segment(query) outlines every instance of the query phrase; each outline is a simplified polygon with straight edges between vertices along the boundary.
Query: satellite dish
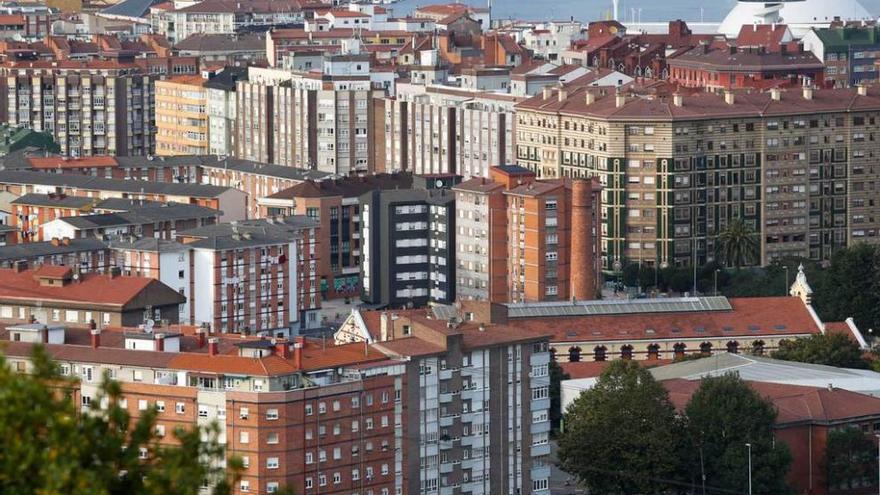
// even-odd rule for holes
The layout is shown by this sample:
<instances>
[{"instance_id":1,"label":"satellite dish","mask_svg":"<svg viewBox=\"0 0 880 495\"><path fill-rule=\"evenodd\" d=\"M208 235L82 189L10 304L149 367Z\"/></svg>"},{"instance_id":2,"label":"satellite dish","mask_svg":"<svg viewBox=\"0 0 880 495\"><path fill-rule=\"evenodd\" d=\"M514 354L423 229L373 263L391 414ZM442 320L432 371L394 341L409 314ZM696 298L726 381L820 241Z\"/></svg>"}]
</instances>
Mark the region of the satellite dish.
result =
<instances>
[{"instance_id":1,"label":"satellite dish","mask_svg":"<svg viewBox=\"0 0 880 495\"><path fill-rule=\"evenodd\" d=\"M80 276L81 275L77 272L74 272L72 276L73 280L79 280Z\"/></svg>"},{"instance_id":2,"label":"satellite dish","mask_svg":"<svg viewBox=\"0 0 880 495\"><path fill-rule=\"evenodd\" d=\"M441 179L437 179L435 183L435 186L438 188L442 188L444 184L444 183Z\"/></svg>"},{"instance_id":3,"label":"satellite dish","mask_svg":"<svg viewBox=\"0 0 880 495\"><path fill-rule=\"evenodd\" d=\"M152 319L147 319L144 324L144 329L145 333L152 333L153 328L156 322Z\"/></svg>"}]
</instances>

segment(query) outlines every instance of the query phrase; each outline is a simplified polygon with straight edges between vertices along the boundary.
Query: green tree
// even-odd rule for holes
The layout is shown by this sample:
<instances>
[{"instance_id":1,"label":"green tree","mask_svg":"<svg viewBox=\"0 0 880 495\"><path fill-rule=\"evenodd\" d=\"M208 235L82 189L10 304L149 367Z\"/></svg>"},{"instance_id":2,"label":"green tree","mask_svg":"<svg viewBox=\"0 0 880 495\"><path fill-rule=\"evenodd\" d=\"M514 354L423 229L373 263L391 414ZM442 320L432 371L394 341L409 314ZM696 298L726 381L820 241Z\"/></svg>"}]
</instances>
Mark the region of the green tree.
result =
<instances>
[{"instance_id":1,"label":"green tree","mask_svg":"<svg viewBox=\"0 0 880 495\"><path fill-rule=\"evenodd\" d=\"M204 480L215 483L217 495L229 494L241 468L239 460L231 459L229 469L222 469L219 463L225 456L224 448L216 441L218 430L216 425L206 429L176 429L173 433L180 445L174 446L160 445L155 432L156 410L149 410L133 421L125 408L121 407L121 388L118 383L105 379L89 410L79 414L72 399L79 384L62 376L41 347L36 347L32 357L33 368L29 374L15 373L0 353L0 487L0 493L7 495L123 495L198 494ZM142 459L142 448L146 458Z\"/></svg>"},{"instance_id":2,"label":"green tree","mask_svg":"<svg viewBox=\"0 0 880 495\"><path fill-rule=\"evenodd\" d=\"M549 366L550 388L550 415L551 427L554 432L558 431L561 423L562 414L561 407L561 382L569 378L569 375L565 373L557 361L551 360Z\"/></svg>"},{"instance_id":3,"label":"green tree","mask_svg":"<svg viewBox=\"0 0 880 495\"><path fill-rule=\"evenodd\" d=\"M820 277L813 277L815 272L807 271L808 280L815 291L813 303L824 321L842 321L849 317L853 317L857 326L864 331L871 329L880 330L880 247L860 243L836 252L832 257L830 265Z\"/></svg>"},{"instance_id":4,"label":"green tree","mask_svg":"<svg viewBox=\"0 0 880 495\"><path fill-rule=\"evenodd\" d=\"M836 333L829 333L825 334L816 334L809 337L781 341L778 348L770 356L777 359L839 367L865 369L869 367L869 363L862 357L863 354L857 343L844 334Z\"/></svg>"},{"instance_id":5,"label":"green tree","mask_svg":"<svg viewBox=\"0 0 880 495\"><path fill-rule=\"evenodd\" d=\"M679 439L676 416L664 387L653 379L648 371L635 362L626 360L612 361L604 371L593 388L581 394L566 410L566 431L560 436L558 455L562 469L576 476L592 495L611 494L654 494L667 492L670 486L663 481L674 477L678 468L678 456L669 454Z\"/></svg>"},{"instance_id":6,"label":"green tree","mask_svg":"<svg viewBox=\"0 0 880 495\"><path fill-rule=\"evenodd\" d=\"M687 427L690 459L682 459L691 471L691 479L699 479L704 472L706 486L747 493L749 479L748 472L749 450L747 444L751 444L753 494L784 494L792 492L784 480L791 464L791 454L782 442L774 442L772 428L777 415L774 407L734 374L718 377L705 378L686 406Z\"/></svg>"},{"instance_id":7,"label":"green tree","mask_svg":"<svg viewBox=\"0 0 880 495\"><path fill-rule=\"evenodd\" d=\"M872 439L858 428L850 427L832 431L828 435L824 462L826 473L826 478L829 491L835 489L847 489L861 487L861 483L865 480L876 481L876 448Z\"/></svg>"},{"instance_id":8,"label":"green tree","mask_svg":"<svg viewBox=\"0 0 880 495\"><path fill-rule=\"evenodd\" d=\"M722 260L729 266L740 267L746 265L754 264L757 260L759 243L757 234L742 219L737 219L730 222L718 237L719 253Z\"/></svg>"}]
</instances>

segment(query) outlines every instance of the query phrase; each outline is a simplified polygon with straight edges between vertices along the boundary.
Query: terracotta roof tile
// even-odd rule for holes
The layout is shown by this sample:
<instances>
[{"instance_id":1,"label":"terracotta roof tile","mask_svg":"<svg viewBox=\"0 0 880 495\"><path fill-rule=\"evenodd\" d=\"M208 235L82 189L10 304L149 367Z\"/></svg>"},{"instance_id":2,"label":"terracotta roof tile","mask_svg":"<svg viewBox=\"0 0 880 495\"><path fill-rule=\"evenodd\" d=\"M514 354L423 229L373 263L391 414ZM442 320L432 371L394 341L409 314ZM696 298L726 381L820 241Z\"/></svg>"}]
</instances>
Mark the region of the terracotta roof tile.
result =
<instances>
[{"instance_id":1,"label":"terracotta roof tile","mask_svg":"<svg viewBox=\"0 0 880 495\"><path fill-rule=\"evenodd\" d=\"M186 299L172 289L154 279L143 277L118 276L112 279L106 275L91 273L81 275L79 281L62 286L41 286L34 270L18 272L12 269L0 269L0 300L9 301L47 301L102 305L123 306L133 302L151 286L155 286L162 293L150 295L154 298L161 294L161 298L145 304L169 304L173 302L182 303Z\"/></svg>"},{"instance_id":2,"label":"terracotta roof tile","mask_svg":"<svg viewBox=\"0 0 880 495\"><path fill-rule=\"evenodd\" d=\"M821 333L801 299L793 297L766 297L762 298L729 298L732 309L719 311L631 314L589 316L546 317L510 320L507 326L539 332L551 332L551 342L571 342L652 340L731 337L757 335L776 335L783 336Z\"/></svg>"}]
</instances>

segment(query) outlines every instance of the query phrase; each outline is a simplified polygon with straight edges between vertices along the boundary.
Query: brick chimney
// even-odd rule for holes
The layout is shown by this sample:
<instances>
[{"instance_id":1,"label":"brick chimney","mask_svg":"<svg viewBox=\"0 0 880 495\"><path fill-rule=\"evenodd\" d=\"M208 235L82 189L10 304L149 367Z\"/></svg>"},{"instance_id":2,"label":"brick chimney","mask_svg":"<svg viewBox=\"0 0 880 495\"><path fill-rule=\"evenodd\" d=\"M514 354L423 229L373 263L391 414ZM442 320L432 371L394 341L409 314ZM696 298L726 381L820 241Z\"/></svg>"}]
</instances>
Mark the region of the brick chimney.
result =
<instances>
[{"instance_id":1,"label":"brick chimney","mask_svg":"<svg viewBox=\"0 0 880 495\"><path fill-rule=\"evenodd\" d=\"M202 328L196 329L196 334L197 348L201 348L205 346L207 339L207 332Z\"/></svg>"},{"instance_id":2,"label":"brick chimney","mask_svg":"<svg viewBox=\"0 0 880 495\"><path fill-rule=\"evenodd\" d=\"M571 297L577 300L591 300L595 298L596 288L594 268L595 262L593 251L593 240L592 229L593 225L592 190L592 180L576 180L572 182L571 244L570 265Z\"/></svg>"},{"instance_id":3,"label":"brick chimney","mask_svg":"<svg viewBox=\"0 0 880 495\"><path fill-rule=\"evenodd\" d=\"M218 353L218 344L219 340L215 337L216 338L212 338L208 339L208 352L209 356L216 356Z\"/></svg>"},{"instance_id":4,"label":"brick chimney","mask_svg":"<svg viewBox=\"0 0 880 495\"><path fill-rule=\"evenodd\" d=\"M161 352L165 351L164 350L164 346L165 334L163 333L159 333L155 334L155 350Z\"/></svg>"},{"instance_id":5,"label":"brick chimney","mask_svg":"<svg viewBox=\"0 0 880 495\"><path fill-rule=\"evenodd\" d=\"M285 359L289 359L291 356L290 347L290 343L286 340L282 340L278 341L275 341L274 346L275 354Z\"/></svg>"},{"instance_id":6,"label":"brick chimney","mask_svg":"<svg viewBox=\"0 0 880 495\"><path fill-rule=\"evenodd\" d=\"M90 337L91 347L96 349L96 348L100 347L100 343L101 329L91 329L90 332Z\"/></svg>"},{"instance_id":7,"label":"brick chimney","mask_svg":"<svg viewBox=\"0 0 880 495\"><path fill-rule=\"evenodd\" d=\"M298 336L295 338L293 354L294 366L298 369L302 369L302 355L303 349L305 345L305 337L301 336Z\"/></svg>"},{"instance_id":8,"label":"brick chimney","mask_svg":"<svg viewBox=\"0 0 880 495\"><path fill-rule=\"evenodd\" d=\"M14 261L13 268L16 273L20 273L25 271L28 267L28 265L27 261L21 260L17 261Z\"/></svg>"}]
</instances>

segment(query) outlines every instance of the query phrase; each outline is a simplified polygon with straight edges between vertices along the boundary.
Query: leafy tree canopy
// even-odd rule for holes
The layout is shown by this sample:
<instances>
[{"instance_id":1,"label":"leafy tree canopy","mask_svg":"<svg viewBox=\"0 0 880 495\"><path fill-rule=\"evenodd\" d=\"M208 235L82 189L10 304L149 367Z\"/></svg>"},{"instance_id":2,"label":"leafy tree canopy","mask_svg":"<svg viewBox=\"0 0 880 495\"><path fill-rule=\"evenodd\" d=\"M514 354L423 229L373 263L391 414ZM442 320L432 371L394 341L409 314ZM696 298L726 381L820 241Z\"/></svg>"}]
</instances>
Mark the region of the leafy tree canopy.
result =
<instances>
[{"instance_id":1,"label":"leafy tree canopy","mask_svg":"<svg viewBox=\"0 0 880 495\"><path fill-rule=\"evenodd\" d=\"M670 488L666 482L675 477L677 466L676 456L669 453L680 437L675 413L664 387L655 381L649 372L633 361L616 360L607 367L591 390L585 392L569 406L566 412L566 429L559 439L559 457L561 464L566 471L575 475L592 494L649 494L664 493Z\"/></svg>"},{"instance_id":2,"label":"leafy tree canopy","mask_svg":"<svg viewBox=\"0 0 880 495\"><path fill-rule=\"evenodd\" d=\"M840 367L865 369L869 364L863 359L860 346L846 335L838 333L815 334L809 337L781 341L778 349L770 356L776 359Z\"/></svg>"},{"instance_id":3,"label":"leafy tree canopy","mask_svg":"<svg viewBox=\"0 0 880 495\"><path fill-rule=\"evenodd\" d=\"M33 368L29 374L14 372L0 353L0 488L0 493L7 495L162 495L170 494L197 495L205 479L216 484L215 494L229 495L241 469L240 461L232 460L228 469L221 468L226 453L216 439L218 430L216 426L205 429L177 429L172 433L177 442L175 446L161 445L156 434L156 410L150 409L134 421L120 404L122 395L120 384L105 379L89 410L81 414L77 411L74 401L79 386L76 382L60 375L56 366L41 348L36 347L32 358ZM141 459L141 448L146 450L146 459Z\"/></svg>"}]
</instances>

